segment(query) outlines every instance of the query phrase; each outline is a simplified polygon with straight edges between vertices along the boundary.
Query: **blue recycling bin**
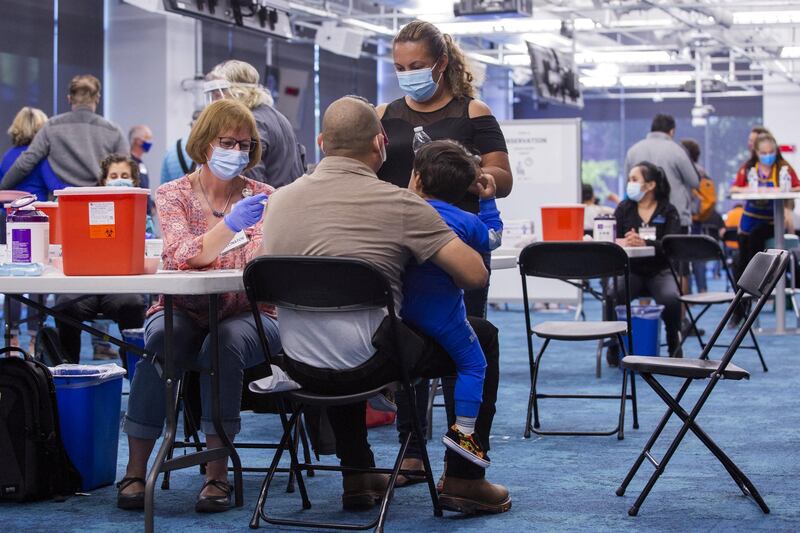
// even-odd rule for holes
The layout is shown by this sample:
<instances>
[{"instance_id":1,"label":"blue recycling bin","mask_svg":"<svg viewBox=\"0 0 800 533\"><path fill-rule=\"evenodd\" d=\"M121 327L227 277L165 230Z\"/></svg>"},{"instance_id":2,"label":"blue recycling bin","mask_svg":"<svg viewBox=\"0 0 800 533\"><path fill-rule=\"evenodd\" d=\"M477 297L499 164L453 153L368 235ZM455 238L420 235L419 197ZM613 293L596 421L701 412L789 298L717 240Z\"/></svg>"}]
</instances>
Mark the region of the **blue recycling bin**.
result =
<instances>
[{"instance_id":1,"label":"blue recycling bin","mask_svg":"<svg viewBox=\"0 0 800 533\"><path fill-rule=\"evenodd\" d=\"M645 306L631 305L631 314L633 349L632 351L628 345L627 335L623 335L626 354L646 356L660 356L661 334L661 314L664 309L664 305L651 305ZM617 318L622 321L626 320L626 310L625 305L616 306Z\"/></svg>"},{"instance_id":2,"label":"blue recycling bin","mask_svg":"<svg viewBox=\"0 0 800 533\"><path fill-rule=\"evenodd\" d=\"M82 490L86 491L113 483L116 477L121 405L122 378L125 373L124 369L115 364L93 365L80 365L64 364L51 369L55 384L62 440L68 455L82 476Z\"/></svg>"},{"instance_id":3,"label":"blue recycling bin","mask_svg":"<svg viewBox=\"0 0 800 533\"><path fill-rule=\"evenodd\" d=\"M136 328L134 329L127 329L121 331L122 338L125 342L144 349L145 342L144 339L144 328ZM127 374L126 376L130 383L133 382L136 366L141 360L141 355L129 351L125 351Z\"/></svg>"}]
</instances>

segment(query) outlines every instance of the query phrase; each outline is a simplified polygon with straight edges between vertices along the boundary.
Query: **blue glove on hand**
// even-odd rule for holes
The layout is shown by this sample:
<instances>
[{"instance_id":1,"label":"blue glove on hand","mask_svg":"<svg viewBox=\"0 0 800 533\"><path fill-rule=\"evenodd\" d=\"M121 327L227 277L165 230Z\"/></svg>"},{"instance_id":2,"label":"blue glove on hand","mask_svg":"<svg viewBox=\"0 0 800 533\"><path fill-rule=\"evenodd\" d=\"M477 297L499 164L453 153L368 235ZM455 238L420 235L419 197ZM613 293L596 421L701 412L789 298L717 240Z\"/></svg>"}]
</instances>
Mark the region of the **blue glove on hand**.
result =
<instances>
[{"instance_id":1,"label":"blue glove on hand","mask_svg":"<svg viewBox=\"0 0 800 533\"><path fill-rule=\"evenodd\" d=\"M265 206L261 203L269 198L264 192L253 196L246 197L232 206L231 212L224 217L224 222L230 230L236 233L259 222L262 216Z\"/></svg>"}]
</instances>

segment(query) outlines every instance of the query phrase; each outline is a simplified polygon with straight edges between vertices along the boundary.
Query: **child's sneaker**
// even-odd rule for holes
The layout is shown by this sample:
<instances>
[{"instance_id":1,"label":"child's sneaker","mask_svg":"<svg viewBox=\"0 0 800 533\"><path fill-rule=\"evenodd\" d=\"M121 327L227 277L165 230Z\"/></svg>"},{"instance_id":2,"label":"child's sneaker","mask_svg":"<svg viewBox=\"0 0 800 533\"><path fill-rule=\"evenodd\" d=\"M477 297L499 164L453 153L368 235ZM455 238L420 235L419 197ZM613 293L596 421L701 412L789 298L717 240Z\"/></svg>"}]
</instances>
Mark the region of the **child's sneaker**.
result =
<instances>
[{"instance_id":1,"label":"child's sneaker","mask_svg":"<svg viewBox=\"0 0 800 533\"><path fill-rule=\"evenodd\" d=\"M460 432L454 424L442 439L443 444L449 449L478 466L486 468L491 464L485 452L478 441L475 434L470 435L466 435Z\"/></svg>"}]
</instances>

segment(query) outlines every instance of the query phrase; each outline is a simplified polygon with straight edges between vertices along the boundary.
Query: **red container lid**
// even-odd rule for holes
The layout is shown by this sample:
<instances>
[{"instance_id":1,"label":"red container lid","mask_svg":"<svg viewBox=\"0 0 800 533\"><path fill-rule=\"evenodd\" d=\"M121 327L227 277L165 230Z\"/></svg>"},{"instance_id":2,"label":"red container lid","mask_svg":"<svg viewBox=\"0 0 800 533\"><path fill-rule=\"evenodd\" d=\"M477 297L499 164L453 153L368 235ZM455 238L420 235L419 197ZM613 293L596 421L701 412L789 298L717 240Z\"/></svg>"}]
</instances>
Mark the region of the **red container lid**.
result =
<instances>
[{"instance_id":1,"label":"red container lid","mask_svg":"<svg viewBox=\"0 0 800 533\"><path fill-rule=\"evenodd\" d=\"M117 195L150 195L150 189L135 187L115 187L95 186L93 187L69 187L54 191L55 197L70 196L84 196Z\"/></svg>"}]
</instances>

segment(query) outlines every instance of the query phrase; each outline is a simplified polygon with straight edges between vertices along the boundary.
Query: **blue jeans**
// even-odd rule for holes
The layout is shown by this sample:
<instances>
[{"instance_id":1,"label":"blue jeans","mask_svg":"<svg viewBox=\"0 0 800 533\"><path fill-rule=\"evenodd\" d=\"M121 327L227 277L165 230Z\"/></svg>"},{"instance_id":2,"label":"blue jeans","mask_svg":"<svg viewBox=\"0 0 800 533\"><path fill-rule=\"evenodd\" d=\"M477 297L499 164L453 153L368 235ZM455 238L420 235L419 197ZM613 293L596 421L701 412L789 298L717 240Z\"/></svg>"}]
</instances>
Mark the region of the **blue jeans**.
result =
<instances>
[{"instance_id":1,"label":"blue jeans","mask_svg":"<svg viewBox=\"0 0 800 533\"><path fill-rule=\"evenodd\" d=\"M254 319L251 313L247 312L222 320L219 325L220 361L219 375L220 389L219 403L223 429L229 437L240 431L240 409L244 369L254 366L264 361L264 353L259 340ZM209 373L211 352L208 331L183 312L177 309L174 313L172 342L176 368L179 373L188 370L203 370L200 381L202 410L201 429L207 435L216 434L211 418L212 408L212 387ZM158 439L162 431L165 418L164 383L153 365L143 361L137 368L131 388L123 430L131 437L150 440ZM163 351L164 327L164 312L160 311L148 318L145 324L145 349L158 354ZM262 314L261 319L273 354L280 352L280 344L277 321Z\"/></svg>"}]
</instances>

